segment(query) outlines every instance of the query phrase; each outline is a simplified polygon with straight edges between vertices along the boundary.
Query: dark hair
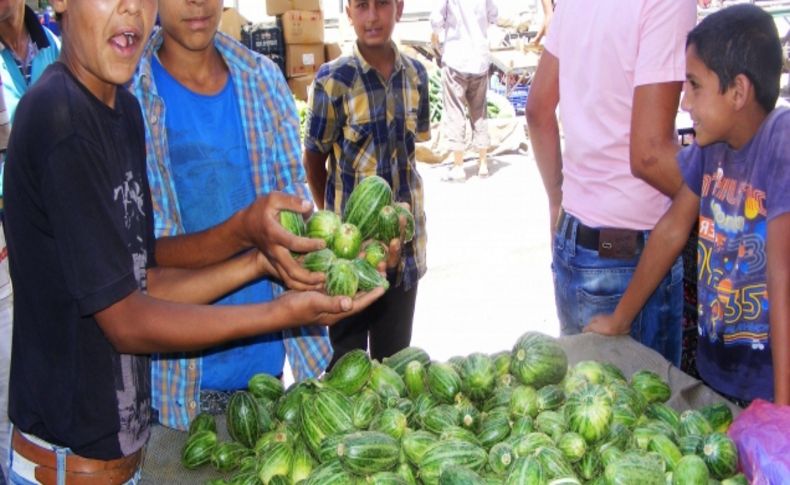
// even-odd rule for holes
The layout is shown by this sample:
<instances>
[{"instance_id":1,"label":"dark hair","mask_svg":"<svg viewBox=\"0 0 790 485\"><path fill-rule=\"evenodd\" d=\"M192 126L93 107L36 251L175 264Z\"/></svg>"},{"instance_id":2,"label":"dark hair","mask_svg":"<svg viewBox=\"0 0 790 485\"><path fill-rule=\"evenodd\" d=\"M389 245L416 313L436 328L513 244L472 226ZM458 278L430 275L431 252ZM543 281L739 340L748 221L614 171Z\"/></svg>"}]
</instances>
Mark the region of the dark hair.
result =
<instances>
[{"instance_id":1,"label":"dark hair","mask_svg":"<svg viewBox=\"0 0 790 485\"><path fill-rule=\"evenodd\" d=\"M760 8L749 4L738 4L721 10L706 17L688 34L686 47L695 46L697 55L708 68L717 74L722 94L733 84L735 77L740 74L747 76L754 86L757 100L767 113L772 111L775 106L779 93L783 56L781 44L776 26L771 15Z\"/></svg>"}]
</instances>

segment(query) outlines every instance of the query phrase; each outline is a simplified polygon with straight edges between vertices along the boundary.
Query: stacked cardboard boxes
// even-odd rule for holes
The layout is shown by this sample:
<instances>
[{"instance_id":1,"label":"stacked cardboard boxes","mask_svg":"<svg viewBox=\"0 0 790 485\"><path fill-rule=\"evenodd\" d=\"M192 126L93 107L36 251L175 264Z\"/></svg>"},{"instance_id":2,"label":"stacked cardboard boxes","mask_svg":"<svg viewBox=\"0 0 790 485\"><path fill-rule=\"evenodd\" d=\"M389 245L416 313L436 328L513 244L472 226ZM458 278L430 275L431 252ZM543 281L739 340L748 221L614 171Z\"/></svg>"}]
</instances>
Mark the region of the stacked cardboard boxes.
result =
<instances>
[{"instance_id":1,"label":"stacked cardboard boxes","mask_svg":"<svg viewBox=\"0 0 790 485\"><path fill-rule=\"evenodd\" d=\"M307 96L307 92L317 70L325 62L324 39L324 18L321 9L320 0L266 0L267 15L277 17L277 26L281 29L284 46L284 56L285 60L284 73L293 92L299 98L305 100Z\"/></svg>"}]
</instances>

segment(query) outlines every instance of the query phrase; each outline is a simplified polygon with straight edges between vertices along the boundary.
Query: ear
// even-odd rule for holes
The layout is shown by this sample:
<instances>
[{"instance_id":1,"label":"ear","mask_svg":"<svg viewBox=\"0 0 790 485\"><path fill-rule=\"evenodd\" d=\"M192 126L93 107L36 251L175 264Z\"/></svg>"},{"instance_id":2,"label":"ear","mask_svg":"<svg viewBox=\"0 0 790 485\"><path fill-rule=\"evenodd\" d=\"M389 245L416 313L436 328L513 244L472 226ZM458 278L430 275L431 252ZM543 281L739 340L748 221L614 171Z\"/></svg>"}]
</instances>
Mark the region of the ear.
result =
<instances>
[{"instance_id":1,"label":"ear","mask_svg":"<svg viewBox=\"0 0 790 485\"><path fill-rule=\"evenodd\" d=\"M399 22L401 18L403 12L404 6L404 1L402 0L397 0L396 7L396 22Z\"/></svg>"},{"instance_id":2,"label":"ear","mask_svg":"<svg viewBox=\"0 0 790 485\"><path fill-rule=\"evenodd\" d=\"M353 1L354 0L349 0L346 2L345 11L349 22L353 27L353 21L351 13L351 1Z\"/></svg>"},{"instance_id":3,"label":"ear","mask_svg":"<svg viewBox=\"0 0 790 485\"><path fill-rule=\"evenodd\" d=\"M733 104L733 106L736 110L740 110L749 100L755 98L754 86L750 79L745 74L741 73L736 76L728 90L728 96Z\"/></svg>"}]
</instances>

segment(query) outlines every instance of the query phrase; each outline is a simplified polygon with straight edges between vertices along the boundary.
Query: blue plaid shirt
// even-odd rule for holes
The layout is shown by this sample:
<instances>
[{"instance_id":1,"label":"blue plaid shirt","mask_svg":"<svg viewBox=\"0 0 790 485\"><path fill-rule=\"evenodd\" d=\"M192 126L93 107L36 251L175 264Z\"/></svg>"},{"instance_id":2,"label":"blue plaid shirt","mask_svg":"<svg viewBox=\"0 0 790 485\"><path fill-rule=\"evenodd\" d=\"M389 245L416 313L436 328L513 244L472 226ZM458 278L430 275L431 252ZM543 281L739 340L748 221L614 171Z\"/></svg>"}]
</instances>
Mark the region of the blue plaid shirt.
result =
<instances>
[{"instance_id":1,"label":"blue plaid shirt","mask_svg":"<svg viewBox=\"0 0 790 485\"><path fill-rule=\"evenodd\" d=\"M301 157L299 134L299 121L292 96L278 67L266 58L247 49L225 34L216 33L215 45L229 69L240 103L240 113L251 165L254 186L257 194L263 195L275 190L293 193L309 199ZM153 202L156 237L171 236L184 233L174 182L171 176L169 151L166 133L164 102L157 92L151 68L152 59L162 44L162 32L158 29L149 40L130 88L140 102L145 122L148 175ZM199 411L199 399L202 360L198 354L155 355L152 361L152 403L159 413L160 422L169 427L187 429L190 421ZM283 339L290 366L297 381L317 376L325 369L331 358L331 349L325 328L303 327L283 332ZM281 287L272 283L276 295L282 291Z\"/></svg>"},{"instance_id":2,"label":"blue plaid shirt","mask_svg":"<svg viewBox=\"0 0 790 485\"><path fill-rule=\"evenodd\" d=\"M417 61L401 54L393 43L395 54L394 70L389 80L385 80L361 55L355 44L353 56L341 57L322 66L317 73L308 104L310 112L305 148L310 151L329 155L328 173L325 194L325 208L341 214L353 188L364 177L376 174L387 180L393 189L393 197L396 201L409 203L415 218L415 236L412 242L405 245L397 280L408 291L426 271L426 218L424 210L423 183L417 169L414 142L430 140L428 80L425 68Z\"/></svg>"}]
</instances>

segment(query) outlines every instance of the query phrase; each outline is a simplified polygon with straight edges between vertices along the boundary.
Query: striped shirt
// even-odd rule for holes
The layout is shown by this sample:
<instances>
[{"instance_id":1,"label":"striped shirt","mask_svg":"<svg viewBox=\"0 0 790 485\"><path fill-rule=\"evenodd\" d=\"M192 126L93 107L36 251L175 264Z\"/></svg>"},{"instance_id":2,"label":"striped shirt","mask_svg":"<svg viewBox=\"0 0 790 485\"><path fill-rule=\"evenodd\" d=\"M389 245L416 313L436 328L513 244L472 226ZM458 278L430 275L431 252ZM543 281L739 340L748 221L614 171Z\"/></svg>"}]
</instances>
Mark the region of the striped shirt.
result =
<instances>
[{"instance_id":1,"label":"striped shirt","mask_svg":"<svg viewBox=\"0 0 790 485\"><path fill-rule=\"evenodd\" d=\"M242 125L251 165L251 172L256 193L260 196L273 191L284 191L309 199L301 157L299 134L299 121L292 96L278 67L266 58L247 49L222 32L215 35L215 45L228 67L239 100ZM164 102L157 92L150 63L163 41L162 30L156 30L150 39L130 88L140 102L145 122L148 176L153 202L156 237L171 236L185 233L170 168L170 160L166 130ZM158 410L160 423L170 427L187 430L190 421L199 411L199 399L202 360L198 353L187 354L155 355L152 360L152 405ZM327 366L331 358L331 349L325 327L304 327L283 332L283 343L296 381L318 376ZM281 286L271 283L276 296L282 291Z\"/></svg>"},{"instance_id":2,"label":"striped shirt","mask_svg":"<svg viewBox=\"0 0 790 485\"><path fill-rule=\"evenodd\" d=\"M426 70L419 62L404 55L392 44L395 54L394 70L389 80L385 80L361 55L355 44L353 55L341 57L322 66L318 72L310 95L308 131L305 141L305 148L315 153L328 154L329 159L325 197L325 208L341 214L352 190L361 179L374 174L383 177L391 184L395 201L409 203L415 218L415 238L404 246L397 281L406 290L410 289L426 271L426 218L424 210L423 183L417 169L415 154L415 142L428 140L430 136L428 82Z\"/></svg>"}]
</instances>

